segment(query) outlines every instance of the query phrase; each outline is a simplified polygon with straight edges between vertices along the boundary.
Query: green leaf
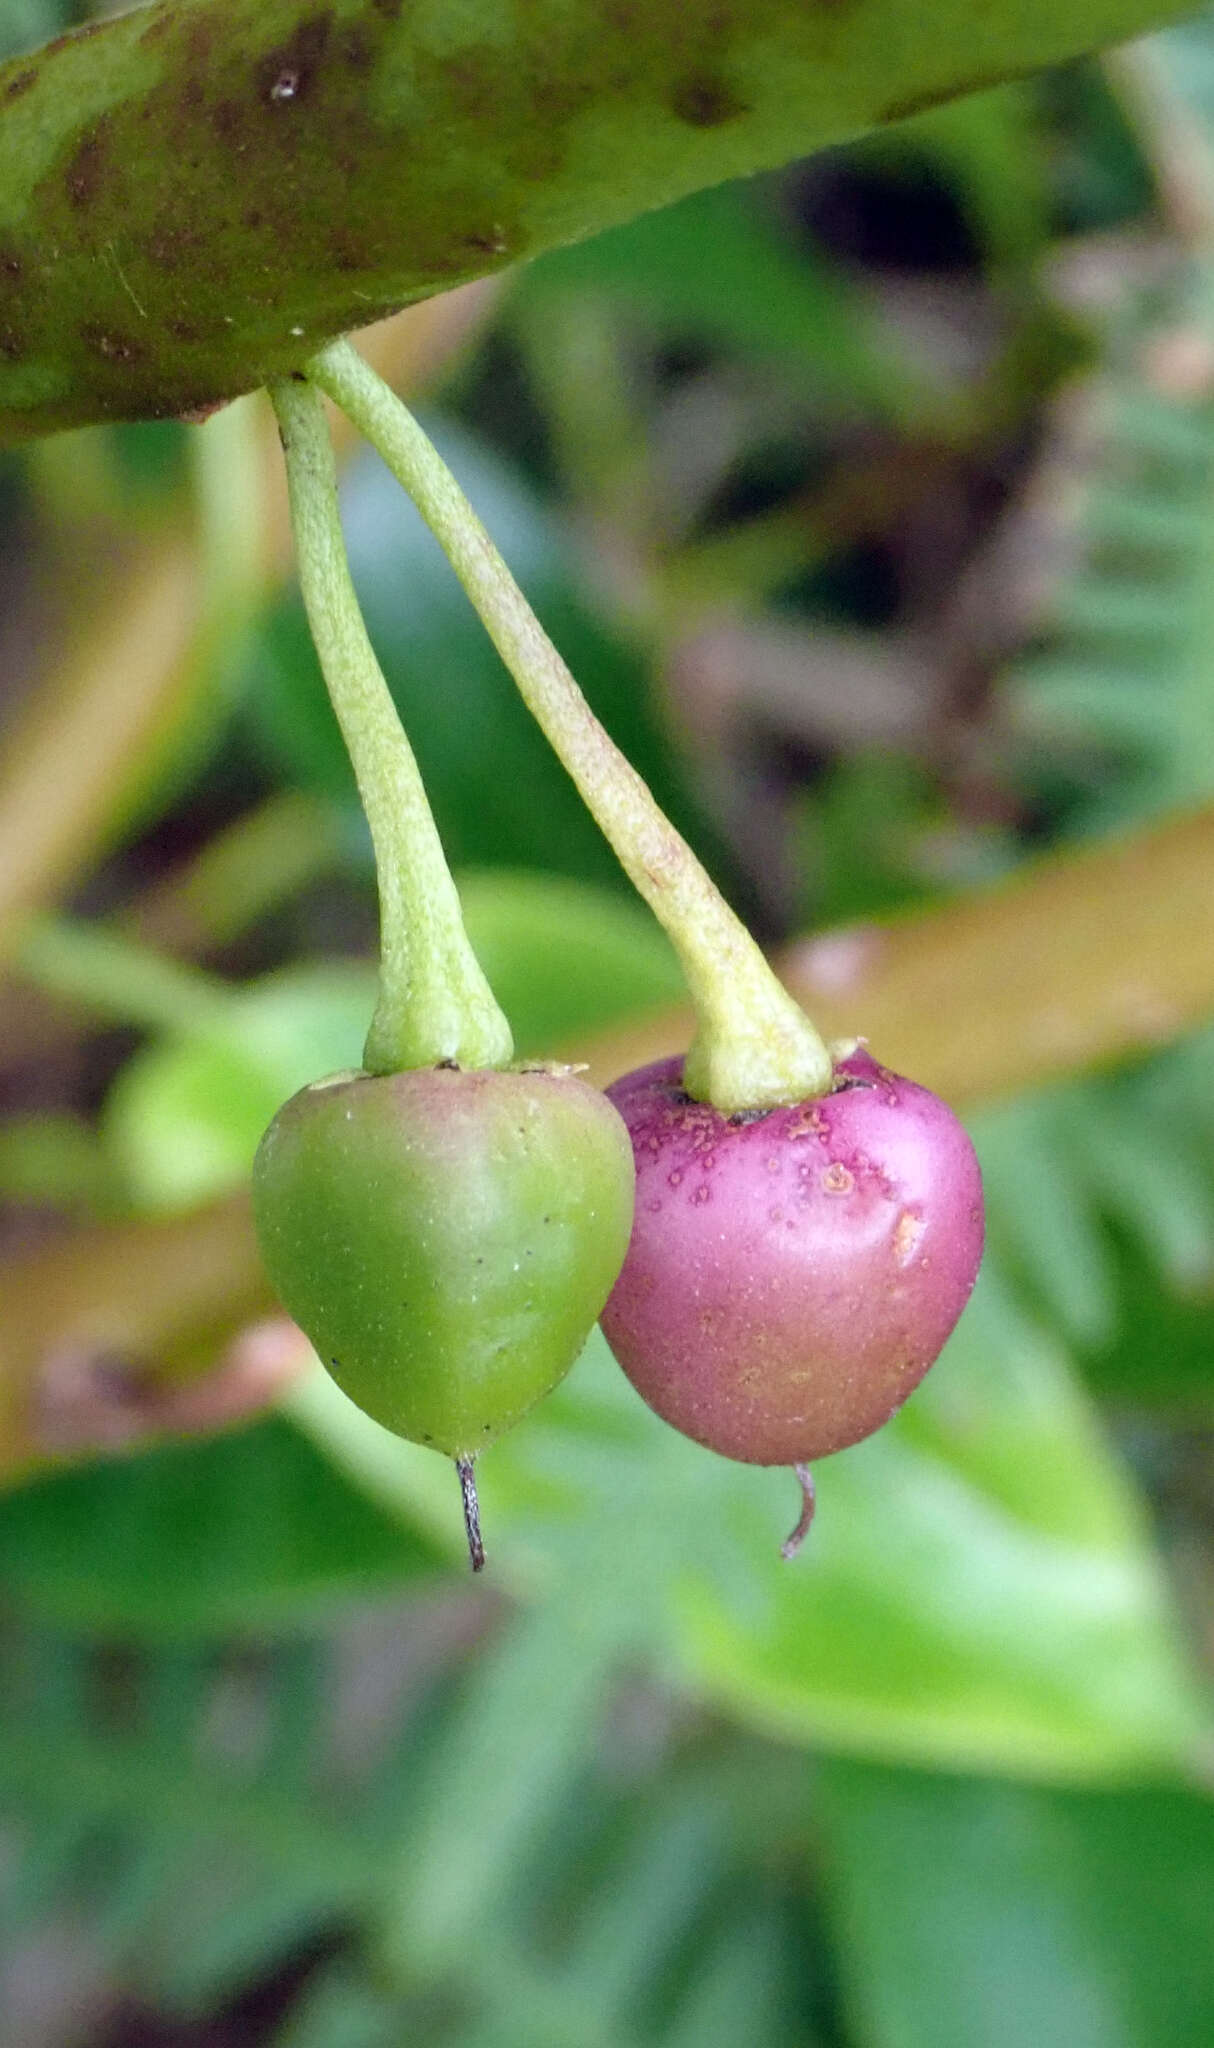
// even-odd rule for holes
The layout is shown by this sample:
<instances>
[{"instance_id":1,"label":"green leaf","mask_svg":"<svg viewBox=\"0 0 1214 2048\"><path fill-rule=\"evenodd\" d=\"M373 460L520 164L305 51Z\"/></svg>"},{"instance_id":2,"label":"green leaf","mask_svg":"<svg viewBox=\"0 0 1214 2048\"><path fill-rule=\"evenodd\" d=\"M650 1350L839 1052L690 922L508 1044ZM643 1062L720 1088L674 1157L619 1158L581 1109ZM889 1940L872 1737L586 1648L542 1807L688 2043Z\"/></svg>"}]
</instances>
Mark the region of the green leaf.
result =
<instances>
[{"instance_id":1,"label":"green leaf","mask_svg":"<svg viewBox=\"0 0 1214 2048\"><path fill-rule=\"evenodd\" d=\"M104 1138L133 1205L145 1212L189 1208L247 1180L259 1138L283 1101L306 1083L332 1071L358 1067L374 1000L375 976L370 968L333 964L286 969L232 995L220 1022L200 1016L198 1036L160 1039L139 1051L124 1065L107 1099L103 1122Z\"/></svg>"},{"instance_id":2,"label":"green leaf","mask_svg":"<svg viewBox=\"0 0 1214 2048\"><path fill-rule=\"evenodd\" d=\"M773 1581L770 1599L749 1604L694 1579L682 1598L687 1648L701 1682L757 1725L848 1751L1079 1780L1185 1763L1209 1736L1209 1717L1186 1669L1164 1582L1130 1489L1102 1442L1094 1416L1045 1333L1018 1316L987 1276L941 1360L896 1423L820 1468L818 1517L801 1568Z\"/></svg>"},{"instance_id":3,"label":"green leaf","mask_svg":"<svg viewBox=\"0 0 1214 2048\"><path fill-rule=\"evenodd\" d=\"M10 1601L32 1613L91 1631L144 1630L173 1635L294 1627L313 1620L353 1595L396 1589L435 1565L436 1555L419 1535L367 1501L289 1423L271 1419L241 1433L196 1444L160 1446L129 1459L53 1474L0 1498L0 1572Z\"/></svg>"},{"instance_id":4,"label":"green leaf","mask_svg":"<svg viewBox=\"0 0 1214 2048\"><path fill-rule=\"evenodd\" d=\"M483 1516L493 1566L503 1577L592 1616L606 1606L634 1643L697 1693L756 1730L849 1753L1080 1780L1184 1766L1209 1738L1210 1722L1187 1669L1165 1585L1129 1484L1103 1441L1093 1412L1054 1345L987 1280L941 1361L901 1416L875 1437L818 1467L819 1509L810 1540L795 1566L781 1561L778 1543L795 1516L792 1476L729 1463L681 1438L645 1411L597 1337L571 1377L479 1466ZM431 1516L438 1508L427 1454L393 1441L342 1402L339 1434L342 1465L405 1514ZM321 1406L301 1419L325 1440L336 1425Z\"/></svg>"},{"instance_id":5,"label":"green leaf","mask_svg":"<svg viewBox=\"0 0 1214 2048\"><path fill-rule=\"evenodd\" d=\"M1214 1309L1214 1283L1208 1280L1193 1289L1175 1287L1127 1232L1109 1231L1116 1255L1117 1304L1114 1329L1104 1344L1079 1348L1079 1360L1086 1379L1100 1396L1179 1419L1187 1415L1201 1426L1214 1414L1214 1346L1210 1343Z\"/></svg>"},{"instance_id":6,"label":"green leaf","mask_svg":"<svg viewBox=\"0 0 1214 2048\"><path fill-rule=\"evenodd\" d=\"M615 1021L685 999L685 985L672 948L655 920L638 901L605 889L541 873L484 871L458 877L466 926L474 949L511 1023L520 1056L551 1054L555 1049L575 1045L579 1035L604 1029Z\"/></svg>"},{"instance_id":7,"label":"green leaf","mask_svg":"<svg viewBox=\"0 0 1214 2048\"><path fill-rule=\"evenodd\" d=\"M987 1194L988 1269L993 1261L1026 1301L1074 1344L1095 1383L1150 1400L1214 1398L1214 1367L1209 1348L1209 1301L1214 1285L1214 1183L1211 1112L1214 1041L1208 1032L1160 1052L1130 1071L1068 1084L979 1116L974 1126Z\"/></svg>"},{"instance_id":8,"label":"green leaf","mask_svg":"<svg viewBox=\"0 0 1214 2048\"><path fill-rule=\"evenodd\" d=\"M290 372L332 336L462 280L579 240L702 188L791 161L812 149L1151 28L1179 11L1165 0L1020 0L1001 9L935 0L928 34L913 0L851 0L845 11L780 0L722 9L715 0L671 0L641 10L566 0L535 15L476 0L452 10L385 6L318 13L310 0L191 0L183 18L123 14L5 70L0 90L9 102L0 134L0 213L6 230L5 347L0 357L0 434L12 437L113 417L170 417ZM56 249L49 276L37 252Z\"/></svg>"},{"instance_id":9,"label":"green leaf","mask_svg":"<svg viewBox=\"0 0 1214 2048\"><path fill-rule=\"evenodd\" d=\"M588 241L550 254L518 274L507 312L534 329L561 317L563 304L587 295L606 295L640 312L667 334L709 341L751 360L774 362L813 392L903 424L924 409L912 367L891 349L842 273L811 248L795 248L781 228L772 203L758 204L751 184L734 184L703 192Z\"/></svg>"},{"instance_id":10,"label":"green leaf","mask_svg":"<svg viewBox=\"0 0 1214 2048\"><path fill-rule=\"evenodd\" d=\"M858 2048L1102 2048L1192 2048L1214 2036L1214 1806L1183 1789L1083 1793L930 1777L832 1762L821 1773L821 1813L846 1996Z\"/></svg>"},{"instance_id":11,"label":"green leaf","mask_svg":"<svg viewBox=\"0 0 1214 2048\"><path fill-rule=\"evenodd\" d=\"M1082 1163L1060 1144L1055 1100L1047 1096L989 1111L978 1120L975 1135L983 1170L990 1254L1007 1261L1060 1329L1091 1344L1110 1338L1115 1323L1114 1274L1109 1247L1085 1187Z\"/></svg>"}]
</instances>

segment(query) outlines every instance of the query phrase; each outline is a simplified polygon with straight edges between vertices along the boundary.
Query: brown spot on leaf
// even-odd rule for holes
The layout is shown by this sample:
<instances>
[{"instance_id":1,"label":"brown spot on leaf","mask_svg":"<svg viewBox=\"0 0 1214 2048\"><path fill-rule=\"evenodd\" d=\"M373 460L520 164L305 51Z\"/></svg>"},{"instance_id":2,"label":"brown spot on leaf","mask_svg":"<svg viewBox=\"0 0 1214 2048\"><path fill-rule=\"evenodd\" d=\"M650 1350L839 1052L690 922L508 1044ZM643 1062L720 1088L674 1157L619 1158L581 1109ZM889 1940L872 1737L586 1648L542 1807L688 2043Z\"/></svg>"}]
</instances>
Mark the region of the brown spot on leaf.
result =
<instances>
[{"instance_id":1,"label":"brown spot on leaf","mask_svg":"<svg viewBox=\"0 0 1214 2048\"><path fill-rule=\"evenodd\" d=\"M106 360L125 363L136 362L142 358L143 352L138 343L127 336L90 323L80 330L81 338L89 349Z\"/></svg>"},{"instance_id":2,"label":"brown spot on leaf","mask_svg":"<svg viewBox=\"0 0 1214 2048\"><path fill-rule=\"evenodd\" d=\"M238 102L229 99L220 101L211 109L210 116L211 125L218 136L226 142L233 142L245 119L245 111Z\"/></svg>"},{"instance_id":3,"label":"brown spot on leaf","mask_svg":"<svg viewBox=\"0 0 1214 2048\"><path fill-rule=\"evenodd\" d=\"M19 360L24 352L24 345L14 330L10 327L0 328L0 354L9 360Z\"/></svg>"},{"instance_id":4,"label":"brown spot on leaf","mask_svg":"<svg viewBox=\"0 0 1214 2048\"><path fill-rule=\"evenodd\" d=\"M677 84L672 92L670 105L677 118L696 128L712 128L725 124L748 111L747 106L723 79L707 74L688 76Z\"/></svg>"},{"instance_id":5,"label":"brown spot on leaf","mask_svg":"<svg viewBox=\"0 0 1214 2048\"><path fill-rule=\"evenodd\" d=\"M333 21L330 12L321 11L303 20L291 36L259 62L255 75L258 97L268 105L291 107L304 101L311 91L332 35Z\"/></svg>"},{"instance_id":6,"label":"brown spot on leaf","mask_svg":"<svg viewBox=\"0 0 1214 2048\"><path fill-rule=\"evenodd\" d=\"M403 0L371 0L375 11L386 20L394 22L399 19L403 9Z\"/></svg>"},{"instance_id":7,"label":"brown spot on leaf","mask_svg":"<svg viewBox=\"0 0 1214 2048\"><path fill-rule=\"evenodd\" d=\"M214 26L210 19L199 13L187 22L184 35L185 49L190 60L200 67L205 65L211 54L214 42Z\"/></svg>"},{"instance_id":8,"label":"brown spot on leaf","mask_svg":"<svg viewBox=\"0 0 1214 2048\"><path fill-rule=\"evenodd\" d=\"M338 45L338 54L342 62L351 70L360 75L368 73L374 65L376 50L376 42L368 24L364 22L356 22L342 32Z\"/></svg>"},{"instance_id":9,"label":"brown spot on leaf","mask_svg":"<svg viewBox=\"0 0 1214 2048\"><path fill-rule=\"evenodd\" d=\"M188 262L205 238L202 226L186 227L172 213L167 213L156 225L147 243L147 255L160 268L171 271Z\"/></svg>"},{"instance_id":10,"label":"brown spot on leaf","mask_svg":"<svg viewBox=\"0 0 1214 2048\"><path fill-rule=\"evenodd\" d=\"M65 190L72 205L80 209L90 205L103 186L106 172L105 155L105 137L103 124L99 124L80 140L68 164L64 179Z\"/></svg>"},{"instance_id":11,"label":"brown spot on leaf","mask_svg":"<svg viewBox=\"0 0 1214 2048\"><path fill-rule=\"evenodd\" d=\"M338 273L347 274L364 268L362 252L354 235L340 228L331 237L329 243L329 257L334 268Z\"/></svg>"},{"instance_id":12,"label":"brown spot on leaf","mask_svg":"<svg viewBox=\"0 0 1214 2048\"><path fill-rule=\"evenodd\" d=\"M3 96L6 102L11 102L19 98L37 82L39 75L38 69L31 67L18 72L5 85Z\"/></svg>"},{"instance_id":13,"label":"brown spot on leaf","mask_svg":"<svg viewBox=\"0 0 1214 2048\"><path fill-rule=\"evenodd\" d=\"M201 425L217 412L223 409L229 401L225 398L203 402L187 407L174 415L184 423L192 425Z\"/></svg>"},{"instance_id":14,"label":"brown spot on leaf","mask_svg":"<svg viewBox=\"0 0 1214 2048\"><path fill-rule=\"evenodd\" d=\"M465 247L479 253L494 256L501 256L508 253L510 244L506 231L501 225L493 224L490 228L466 234L462 239Z\"/></svg>"}]
</instances>

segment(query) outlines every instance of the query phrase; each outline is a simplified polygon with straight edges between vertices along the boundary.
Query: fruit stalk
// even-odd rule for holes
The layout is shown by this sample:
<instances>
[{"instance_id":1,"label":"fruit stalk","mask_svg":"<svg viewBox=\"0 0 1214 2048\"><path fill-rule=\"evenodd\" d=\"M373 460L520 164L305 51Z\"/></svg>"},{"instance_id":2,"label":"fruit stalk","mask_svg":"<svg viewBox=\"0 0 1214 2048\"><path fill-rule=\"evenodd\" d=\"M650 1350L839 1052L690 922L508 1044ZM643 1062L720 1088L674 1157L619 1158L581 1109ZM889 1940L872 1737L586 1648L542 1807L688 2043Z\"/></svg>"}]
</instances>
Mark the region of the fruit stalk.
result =
<instances>
[{"instance_id":1,"label":"fruit stalk","mask_svg":"<svg viewBox=\"0 0 1214 2048\"><path fill-rule=\"evenodd\" d=\"M455 1462L460 1485L464 1519L471 1569L475 1574L484 1568L485 1554L480 1523L479 1501L475 1479L474 1460L470 1457L460 1457Z\"/></svg>"},{"instance_id":2,"label":"fruit stalk","mask_svg":"<svg viewBox=\"0 0 1214 2048\"><path fill-rule=\"evenodd\" d=\"M285 455L292 522L304 602L325 680L351 759L375 850L381 915L379 992L363 1061L370 1074L383 1074L451 1062L467 1067L504 1067L512 1056L511 1033L467 940L458 899L413 755L370 642L351 580L340 523L335 464L322 398L313 386L294 378L271 388Z\"/></svg>"},{"instance_id":3,"label":"fruit stalk","mask_svg":"<svg viewBox=\"0 0 1214 2048\"><path fill-rule=\"evenodd\" d=\"M523 696L640 894L649 903L677 950L697 1014L697 1032L684 1066L687 1092L729 1114L777 1106L825 1094L832 1083L832 1058L812 1024L775 976L754 941L591 710L568 668L535 617L504 561L452 475L411 413L347 341L323 351L308 364L308 376L337 403L393 470L441 544Z\"/></svg>"}]
</instances>

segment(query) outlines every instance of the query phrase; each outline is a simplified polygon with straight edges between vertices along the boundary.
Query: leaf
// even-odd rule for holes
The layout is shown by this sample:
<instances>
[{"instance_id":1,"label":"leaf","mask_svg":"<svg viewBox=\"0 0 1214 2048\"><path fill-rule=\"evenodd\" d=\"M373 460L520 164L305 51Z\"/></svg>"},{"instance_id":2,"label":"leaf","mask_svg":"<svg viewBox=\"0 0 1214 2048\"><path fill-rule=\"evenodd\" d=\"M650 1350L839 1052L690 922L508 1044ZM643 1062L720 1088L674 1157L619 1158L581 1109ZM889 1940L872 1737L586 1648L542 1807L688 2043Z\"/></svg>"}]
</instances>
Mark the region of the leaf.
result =
<instances>
[{"instance_id":1,"label":"leaf","mask_svg":"<svg viewBox=\"0 0 1214 2048\"><path fill-rule=\"evenodd\" d=\"M1205 259L1182 271L1168 294L1127 287L1104 363L1088 384L1083 407L1071 396L1055 432L1054 464L1074 481L1064 564L1038 646L1013 665L1004 683L1030 775L1062 794L1070 823L1087 833L1202 801L1211 794L1214 728L1208 679L1214 643L1214 609L1210 597L1214 551L1214 410L1207 393L1169 395L1151 368L1156 344L1204 328L1212 277ZM1192 31L1208 62L1214 39L1208 19Z\"/></svg>"},{"instance_id":2,"label":"leaf","mask_svg":"<svg viewBox=\"0 0 1214 2048\"><path fill-rule=\"evenodd\" d=\"M1125 1479L1106 1452L1095 1419L1049 1339L998 1296L988 1276L939 1363L896 1423L819 1469L819 1510L803 1568L774 1581L762 1606L692 1578L683 1589L685 1648L699 1681L753 1724L857 1754L893 1756L1057 1778L1093 1778L1183 1764L1208 1736L1209 1720L1184 1662L1164 1583Z\"/></svg>"},{"instance_id":3,"label":"leaf","mask_svg":"<svg viewBox=\"0 0 1214 2048\"><path fill-rule=\"evenodd\" d=\"M537 25L526 10L493 17L489 34L475 11L435 27L425 12L373 10L344 41L306 0L225 0L200 37L175 24L149 38L144 20L120 15L4 71L0 93L11 99L0 135L0 212L18 253L7 264L5 305L13 336L0 359L0 434L11 438L112 417L169 417L292 372L330 337L460 281L588 236L705 187L776 165L932 105L1141 32L1176 14L1166 0L1075 0L1065 9L1036 0L976 11L967 0L936 0L929 35L912 0L853 0L842 23L793 0L722 12L713 0L669 0L644 12L566 3ZM58 251L49 281L35 255L39 246Z\"/></svg>"},{"instance_id":4,"label":"leaf","mask_svg":"<svg viewBox=\"0 0 1214 2048\"><path fill-rule=\"evenodd\" d=\"M1061 1141L1055 1105L1047 1095L987 1113L978 1120L975 1136L982 1164L988 1223L989 1256L1002 1257L1062 1330L1090 1344L1109 1339L1115 1323L1114 1270L1106 1238L1086 1188L1081 1164Z\"/></svg>"},{"instance_id":5,"label":"leaf","mask_svg":"<svg viewBox=\"0 0 1214 2048\"><path fill-rule=\"evenodd\" d=\"M488 870L459 876L459 887L466 925L474 950L511 1022L519 1055L547 1055L619 1020L635 1017L685 998L685 986L673 949L654 919L635 899L550 874Z\"/></svg>"},{"instance_id":6,"label":"leaf","mask_svg":"<svg viewBox=\"0 0 1214 2048\"><path fill-rule=\"evenodd\" d=\"M196 1444L159 1446L130 1459L54 1474L0 1497L0 1571L9 1601L32 1613L91 1631L137 1630L172 1635L300 1626L358 1593L397 1588L435 1565L436 1555L415 1529L406 1529L350 1486L299 1432L286 1422L271 1419L241 1433Z\"/></svg>"},{"instance_id":7,"label":"leaf","mask_svg":"<svg viewBox=\"0 0 1214 2048\"><path fill-rule=\"evenodd\" d=\"M197 1036L161 1039L140 1050L125 1064L107 1098L103 1122L104 1139L136 1207L146 1212L189 1208L246 1181L260 1136L284 1100L314 1078L342 1069L358 1067L374 1000L375 978L370 968L333 964L287 968L242 990L233 990L218 1022L214 1015L200 1016Z\"/></svg>"},{"instance_id":8,"label":"leaf","mask_svg":"<svg viewBox=\"0 0 1214 2048\"><path fill-rule=\"evenodd\" d=\"M1182 1767L1208 1737L1210 1724L1185 1663L1167 1592L1126 1478L1108 1452L1092 1410L1052 1342L987 1280L941 1361L901 1416L874 1438L818 1467L819 1511L809 1544L795 1567L781 1561L778 1544L795 1515L792 1478L716 1458L651 1418L596 1338L572 1377L480 1466L483 1517L495 1570L593 1615L606 1603L635 1643L694 1691L753 1729L850 1753L1079 1780ZM341 1459L355 1477L364 1458L376 1494L407 1514L434 1512L426 1455L392 1441L342 1403ZM319 1410L310 1420L324 1441L330 1424Z\"/></svg>"},{"instance_id":9,"label":"leaf","mask_svg":"<svg viewBox=\"0 0 1214 2048\"><path fill-rule=\"evenodd\" d=\"M1120 1353L1119 1377L1124 1386L1129 1355L1138 1346L1146 1355L1128 1373L1139 1394L1150 1398L1171 1385L1187 1399L1204 1389L1207 1402L1214 1397L1214 1368L1202 1316L1214 1284L1214 1173L1209 1129L1214 1039L1206 1033L1157 1054L1131 1071L1080 1081L980 1115L974 1126L987 1195L989 1257L1035 1310L1045 1312L1097 1373L1100 1359ZM1189 1355L1173 1358L1158 1326L1161 1318Z\"/></svg>"},{"instance_id":10,"label":"leaf","mask_svg":"<svg viewBox=\"0 0 1214 2048\"><path fill-rule=\"evenodd\" d=\"M821 1817L847 2002L858 2048L1055 2048L1189 2048L1214 2033L1214 1805L1185 1789L1067 1792L830 1763L820 1774Z\"/></svg>"},{"instance_id":11,"label":"leaf","mask_svg":"<svg viewBox=\"0 0 1214 2048\"><path fill-rule=\"evenodd\" d=\"M746 359L772 362L811 391L887 419L908 422L924 407L912 366L892 352L843 274L814 249L795 249L779 228L771 198L747 183L708 190L586 242L551 253L518 274L507 310L534 332L561 316L563 305L590 295L605 295L636 309L668 336L706 340Z\"/></svg>"}]
</instances>

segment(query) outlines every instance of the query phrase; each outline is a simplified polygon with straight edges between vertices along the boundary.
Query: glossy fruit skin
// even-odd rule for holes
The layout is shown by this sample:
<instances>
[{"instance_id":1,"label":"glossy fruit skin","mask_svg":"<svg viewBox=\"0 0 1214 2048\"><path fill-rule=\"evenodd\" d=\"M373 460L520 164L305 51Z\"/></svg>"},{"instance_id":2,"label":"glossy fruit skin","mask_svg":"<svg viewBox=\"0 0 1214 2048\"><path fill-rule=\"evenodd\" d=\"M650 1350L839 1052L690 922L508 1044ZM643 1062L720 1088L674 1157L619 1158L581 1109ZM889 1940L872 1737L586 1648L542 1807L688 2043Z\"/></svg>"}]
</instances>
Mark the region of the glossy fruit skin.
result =
<instances>
[{"instance_id":1,"label":"glossy fruit skin","mask_svg":"<svg viewBox=\"0 0 1214 2048\"><path fill-rule=\"evenodd\" d=\"M464 1071L441 1067L383 1076L341 1075L308 1086L284 1105L261 1140L253 1175L254 1213L266 1265L275 1289L343 1390L370 1416L399 1434L459 1458L471 1458L511 1426L561 1379L579 1354L616 1276L628 1244L633 1192L632 1156L622 1121L600 1093L560 1071Z\"/></svg>"},{"instance_id":2,"label":"glossy fruit skin","mask_svg":"<svg viewBox=\"0 0 1214 2048\"><path fill-rule=\"evenodd\" d=\"M984 1243L980 1170L968 1137L950 1110L931 1092L887 1071L861 1049L838 1064L835 1093L801 1104L734 1121L681 1092L681 1060L669 1060L627 1075L607 1090L629 1129L637 1167L636 1213L629 1252L600 1322L617 1359L648 1405L685 1435L733 1459L767 1465L802 1464L855 1443L881 1426L903 1403L935 1360L971 1293Z\"/></svg>"}]
</instances>

